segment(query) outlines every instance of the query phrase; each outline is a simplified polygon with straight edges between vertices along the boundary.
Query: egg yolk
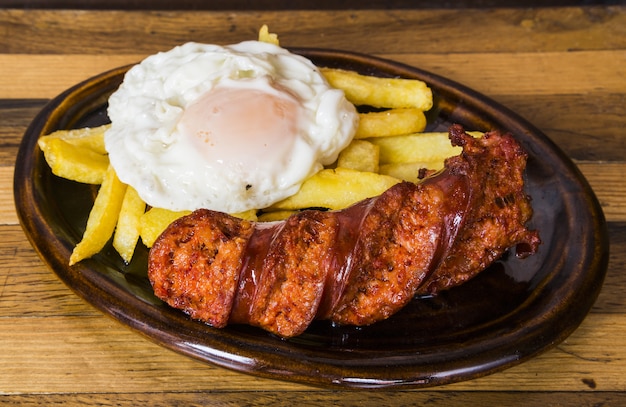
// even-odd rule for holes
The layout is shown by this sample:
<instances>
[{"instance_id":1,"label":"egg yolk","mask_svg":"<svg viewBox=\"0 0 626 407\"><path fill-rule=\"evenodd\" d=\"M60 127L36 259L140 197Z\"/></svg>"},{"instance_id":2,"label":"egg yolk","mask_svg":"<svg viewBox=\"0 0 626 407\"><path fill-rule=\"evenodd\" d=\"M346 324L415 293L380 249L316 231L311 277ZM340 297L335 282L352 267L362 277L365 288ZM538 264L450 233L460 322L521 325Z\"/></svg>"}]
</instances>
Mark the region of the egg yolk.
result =
<instances>
[{"instance_id":1,"label":"egg yolk","mask_svg":"<svg viewBox=\"0 0 626 407\"><path fill-rule=\"evenodd\" d=\"M178 123L178 129L183 137L190 141L194 147L201 149L203 156L212 164L226 165L236 168L246 168L254 170L261 163L270 163L285 159L291 149L297 135L300 106L297 100L288 93L270 93L264 90L222 87L213 89L203 95L185 109Z\"/></svg>"}]
</instances>

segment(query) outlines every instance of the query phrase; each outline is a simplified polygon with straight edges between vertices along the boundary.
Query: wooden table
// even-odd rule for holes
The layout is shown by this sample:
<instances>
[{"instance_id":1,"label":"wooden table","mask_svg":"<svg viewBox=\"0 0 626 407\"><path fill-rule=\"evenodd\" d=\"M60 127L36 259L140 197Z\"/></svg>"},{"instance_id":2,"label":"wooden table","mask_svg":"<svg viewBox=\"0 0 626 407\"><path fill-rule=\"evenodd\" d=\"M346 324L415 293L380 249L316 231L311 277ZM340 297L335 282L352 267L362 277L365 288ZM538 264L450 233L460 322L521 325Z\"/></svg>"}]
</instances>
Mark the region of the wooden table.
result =
<instances>
[{"instance_id":1,"label":"wooden table","mask_svg":"<svg viewBox=\"0 0 626 407\"><path fill-rule=\"evenodd\" d=\"M253 403L264 405L395 404L433 404L470 406L524 404L528 406L565 405L626 405L626 187L623 181L626 165L626 6L595 6L551 8L291 11L147 11L0 9L0 231L0 404L51 404L62 403L137 405L237 405ZM43 264L29 244L17 220L12 193L13 166L20 140L30 121L49 99L72 85L95 74L190 40L225 44L253 38L263 22L280 35L282 45L334 48L378 55L438 73L484 93L525 117L548 135L576 162L595 190L605 212L612 246L608 272L603 290L586 320L568 339L542 355L511 369L472 381L423 390L337 391L253 377L197 362L156 345L99 312L77 297Z\"/></svg>"}]
</instances>

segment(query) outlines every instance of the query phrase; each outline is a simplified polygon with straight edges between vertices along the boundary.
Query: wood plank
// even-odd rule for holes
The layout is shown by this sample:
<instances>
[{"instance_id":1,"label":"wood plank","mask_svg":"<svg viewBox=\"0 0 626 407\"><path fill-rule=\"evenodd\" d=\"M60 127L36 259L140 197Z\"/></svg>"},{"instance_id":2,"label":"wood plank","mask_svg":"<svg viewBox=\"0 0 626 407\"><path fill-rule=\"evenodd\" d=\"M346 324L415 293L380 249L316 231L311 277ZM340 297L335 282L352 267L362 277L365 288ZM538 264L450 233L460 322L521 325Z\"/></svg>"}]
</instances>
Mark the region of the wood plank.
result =
<instances>
[{"instance_id":1,"label":"wood plank","mask_svg":"<svg viewBox=\"0 0 626 407\"><path fill-rule=\"evenodd\" d=\"M122 388L127 392L208 391L260 391L270 388L280 391L303 391L309 386L248 376L192 360L156 345L137 334L105 317L67 317L23 318L0 318L0 347L13 351L0 353L0 371L12 380L2 386L1 393L66 393L107 392ZM527 362L496 374L470 381L444 386L440 390L469 391L587 391L591 382L595 383L595 391L619 391L626 388L626 377L620 373L626 369L626 345L620 340L626 325L624 315L608 314L591 314L574 334L556 348Z\"/></svg>"},{"instance_id":2,"label":"wood plank","mask_svg":"<svg viewBox=\"0 0 626 407\"><path fill-rule=\"evenodd\" d=\"M0 77L0 99L50 99L72 86L102 72L139 61L147 55L51 55L0 54L0 62L3 71ZM11 84L12 81L19 82ZM36 67L46 67L41 69Z\"/></svg>"},{"instance_id":3,"label":"wood plank","mask_svg":"<svg viewBox=\"0 0 626 407\"><path fill-rule=\"evenodd\" d=\"M14 167L0 167L0 225L14 225L18 224L18 220L13 197L13 179Z\"/></svg>"},{"instance_id":4,"label":"wood plank","mask_svg":"<svg viewBox=\"0 0 626 407\"><path fill-rule=\"evenodd\" d=\"M626 83L623 79L626 75L626 52L618 50L613 51L548 52L538 53L476 53L468 54L458 53L441 55L437 54L419 55L385 54L383 57L427 70L458 82L486 95L553 95L584 94L601 91L620 94L626 93Z\"/></svg>"},{"instance_id":5,"label":"wood plank","mask_svg":"<svg viewBox=\"0 0 626 407\"><path fill-rule=\"evenodd\" d=\"M610 249L608 269L601 291L591 311L593 313L615 313L626 314L626 297L623 292L626 292L626 273L623 272L626 270L626 223L609 223L608 226L609 231Z\"/></svg>"},{"instance_id":6,"label":"wood plank","mask_svg":"<svg viewBox=\"0 0 626 407\"><path fill-rule=\"evenodd\" d=\"M441 5L428 0L344 0L340 2L333 0L319 0L314 3L300 0L256 0L252 2L248 0L213 0L209 2L198 0L179 0L174 3L168 0L135 0L131 2L124 0L91 0L87 3L81 0L0 0L0 7L11 8L70 9L99 9L152 10L242 10L271 10L352 9L403 9L441 8ZM519 0L452 0L445 3L447 8L520 7ZM566 0L524 0L523 7L537 7L574 6L579 5L580 1ZM601 5L620 4L617 0L586 0L585 5Z\"/></svg>"},{"instance_id":7,"label":"wood plank","mask_svg":"<svg viewBox=\"0 0 626 407\"><path fill-rule=\"evenodd\" d=\"M32 99L28 100L18 99L0 99L0 166L13 166L15 162L18 150L24 134L27 128L36 115L38 114L47 102L47 99Z\"/></svg>"},{"instance_id":8,"label":"wood plank","mask_svg":"<svg viewBox=\"0 0 626 407\"><path fill-rule=\"evenodd\" d=\"M606 218L610 221L626 221L626 182L623 181L626 174L626 163L594 163L578 162L577 164L593 189L599 200Z\"/></svg>"},{"instance_id":9,"label":"wood plank","mask_svg":"<svg viewBox=\"0 0 626 407\"><path fill-rule=\"evenodd\" d=\"M569 157L578 161L623 161L626 156L626 147L622 128L626 128L626 93L613 93L609 90L605 93L591 92L582 94L560 95L556 96L546 95L496 95L495 100L523 117L544 133L562 149Z\"/></svg>"},{"instance_id":10,"label":"wood plank","mask_svg":"<svg viewBox=\"0 0 626 407\"><path fill-rule=\"evenodd\" d=\"M349 49L366 53L433 53L532 52L613 49L624 49L626 41L626 9L622 7L571 7L567 8L484 9L384 10L268 11L142 11L127 13L119 11L51 10L33 10L11 9L0 10L0 31L10 40L0 44L0 53L80 53L103 54L130 53L152 53L185 41L232 43L254 38L261 24L266 23L279 33L284 45ZM375 35L378 31L386 35ZM361 37L353 33L364 33Z\"/></svg>"},{"instance_id":11,"label":"wood plank","mask_svg":"<svg viewBox=\"0 0 626 407\"><path fill-rule=\"evenodd\" d=\"M10 381L2 384L1 393L48 392L105 392L122 388L129 392L146 391L181 391L239 389L260 390L269 385L276 389L301 390L307 387L286 383L277 383L232 372L195 361L158 346L107 317L0 318L0 347L13 351L0 353L0 367L4 377L11 377Z\"/></svg>"},{"instance_id":12,"label":"wood plank","mask_svg":"<svg viewBox=\"0 0 626 407\"><path fill-rule=\"evenodd\" d=\"M285 392L281 391L240 391L164 392L154 392L138 393L114 392L94 394L77 393L25 395L8 395L1 397L0 401L13 405L78 405L86 407L107 405L124 406L148 406L209 405L214 407L247 405L279 407L290 407L294 405L305 405L311 407L326 407L330 405L342 406L346 405L366 407L393 406L440 405L450 407L482 407L486 405L505 406L517 406L523 398L524 407L539 407L554 406L555 392L510 392L482 391L438 391L434 390L418 391L399 390L387 391L332 391L313 389L301 391ZM626 395L621 392L600 392L583 391L579 392L558 393L558 407L605 406L618 406L626 404Z\"/></svg>"},{"instance_id":13,"label":"wood plank","mask_svg":"<svg viewBox=\"0 0 626 407\"><path fill-rule=\"evenodd\" d=\"M57 315L74 316L98 316L102 314L72 292L43 262L34 250L28 241L20 226L0 226L0 263L3 267L0 271L0 318L9 317L41 317Z\"/></svg>"},{"instance_id":14,"label":"wood plank","mask_svg":"<svg viewBox=\"0 0 626 407\"><path fill-rule=\"evenodd\" d=\"M502 95L560 95L597 93L626 94L626 52L619 51L588 51L557 53L523 53L433 54L410 55L398 54L376 54L379 56L421 68L454 80L491 97ZM137 62L148 54L116 55L87 55L83 54L45 55L0 54L0 63L3 73L0 77L0 99L52 98L68 88L92 76L113 68Z\"/></svg>"}]
</instances>

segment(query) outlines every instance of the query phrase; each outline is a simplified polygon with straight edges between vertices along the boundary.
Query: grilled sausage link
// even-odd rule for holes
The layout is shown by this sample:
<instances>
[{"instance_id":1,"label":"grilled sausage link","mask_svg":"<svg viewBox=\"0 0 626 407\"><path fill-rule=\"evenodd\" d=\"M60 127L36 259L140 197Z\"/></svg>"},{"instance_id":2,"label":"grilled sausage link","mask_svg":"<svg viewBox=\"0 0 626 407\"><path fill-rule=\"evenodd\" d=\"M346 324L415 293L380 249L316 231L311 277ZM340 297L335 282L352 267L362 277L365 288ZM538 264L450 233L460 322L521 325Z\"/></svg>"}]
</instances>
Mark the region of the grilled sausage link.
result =
<instances>
[{"instance_id":1,"label":"grilled sausage link","mask_svg":"<svg viewBox=\"0 0 626 407\"><path fill-rule=\"evenodd\" d=\"M340 324L367 325L387 318L402 308L418 293L433 293L459 284L474 276L511 246L524 243L528 253L534 252L539 244L538 234L524 226L533 212L522 186L526 155L511 136L491 132L479 140L467 135L459 125L450 129L452 143L463 146L462 155L447 160L444 171L417 184L405 182L395 185L377 197L368 199L342 211L327 212L314 210L303 211L281 222L257 223L235 218L223 213L201 209L172 223L154 244L149 254L148 274L156 296L196 318L218 328L239 322L256 326L283 337L300 335L314 319L328 319Z\"/></svg>"}]
</instances>

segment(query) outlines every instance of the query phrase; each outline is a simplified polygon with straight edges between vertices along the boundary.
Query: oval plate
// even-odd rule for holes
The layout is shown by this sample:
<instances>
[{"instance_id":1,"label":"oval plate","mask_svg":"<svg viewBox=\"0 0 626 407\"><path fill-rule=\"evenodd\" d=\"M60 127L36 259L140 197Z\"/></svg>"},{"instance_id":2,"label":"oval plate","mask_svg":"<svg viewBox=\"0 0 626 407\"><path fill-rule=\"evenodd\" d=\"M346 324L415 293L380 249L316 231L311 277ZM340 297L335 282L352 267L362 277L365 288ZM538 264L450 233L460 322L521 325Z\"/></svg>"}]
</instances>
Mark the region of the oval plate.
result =
<instances>
[{"instance_id":1,"label":"oval plate","mask_svg":"<svg viewBox=\"0 0 626 407\"><path fill-rule=\"evenodd\" d=\"M428 130L445 131L451 123L460 123L470 130L504 130L512 133L528 152L527 187L535 212L529 227L539 229L543 242L537 254L524 260L507 255L469 282L432 298L417 298L392 318L368 327L339 327L316 320L302 336L285 341L253 327L233 326L214 330L161 303L153 294L146 275L147 250L141 244L131 264L125 265L109 245L100 254L69 268L69 255L81 236L97 189L53 176L37 145L37 138L54 130L106 124L106 102L110 94L118 87L128 66L107 72L79 84L53 99L37 116L25 133L17 158L14 181L15 202L22 226L35 249L62 281L90 304L162 345L193 358L254 375L323 386L366 388L435 386L475 378L518 364L558 344L578 327L597 298L607 269L608 247L606 224L596 197L575 165L543 134L519 116L474 91L446 79L409 66L364 55L330 50L294 49L320 66L357 70L363 74L420 79L431 85L435 106L428 114Z\"/></svg>"}]
</instances>

